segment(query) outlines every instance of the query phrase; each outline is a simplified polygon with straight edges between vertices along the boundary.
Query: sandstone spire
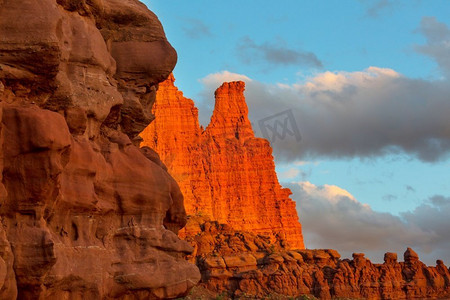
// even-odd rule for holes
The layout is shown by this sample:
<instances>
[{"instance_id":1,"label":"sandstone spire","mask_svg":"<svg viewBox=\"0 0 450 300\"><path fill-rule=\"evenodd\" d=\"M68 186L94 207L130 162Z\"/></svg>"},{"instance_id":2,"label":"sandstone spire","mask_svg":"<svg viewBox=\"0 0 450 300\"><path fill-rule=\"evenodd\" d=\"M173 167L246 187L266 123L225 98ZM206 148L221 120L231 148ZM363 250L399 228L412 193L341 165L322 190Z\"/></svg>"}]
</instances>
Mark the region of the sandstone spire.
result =
<instances>
[{"instance_id":1,"label":"sandstone spire","mask_svg":"<svg viewBox=\"0 0 450 300\"><path fill-rule=\"evenodd\" d=\"M155 114L156 118L141 135L144 140L142 145L151 147L161 156L161 160L166 164L170 174L177 180L184 195L187 213L191 215L204 215L222 223L230 225L235 229L266 235L274 241L285 241L292 247L303 248L303 237L294 202L289 198L291 191L281 187L276 176L271 146L267 140L255 137L248 116L248 110L244 96L245 82L224 83L215 93L216 101L210 124L202 131L198 123L198 112L191 100L184 97L173 84L173 78L170 78L160 85L152 112Z\"/></svg>"},{"instance_id":2,"label":"sandstone spire","mask_svg":"<svg viewBox=\"0 0 450 300\"><path fill-rule=\"evenodd\" d=\"M237 81L233 82L225 82L215 91L215 108L210 123L205 131L212 136L234 137L240 139L245 139L249 137L254 137L254 135L251 124L248 118L248 108L244 98L245 83L241 81Z\"/></svg>"}]
</instances>

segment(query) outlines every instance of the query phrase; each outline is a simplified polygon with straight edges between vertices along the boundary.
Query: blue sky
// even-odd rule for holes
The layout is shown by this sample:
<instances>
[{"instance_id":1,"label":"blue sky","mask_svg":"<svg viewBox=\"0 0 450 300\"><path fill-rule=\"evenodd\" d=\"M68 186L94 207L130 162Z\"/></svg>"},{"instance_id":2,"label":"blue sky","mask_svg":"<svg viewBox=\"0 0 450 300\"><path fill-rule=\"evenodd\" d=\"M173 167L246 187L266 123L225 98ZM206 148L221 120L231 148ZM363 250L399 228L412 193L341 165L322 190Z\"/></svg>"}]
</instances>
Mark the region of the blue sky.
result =
<instances>
[{"instance_id":1,"label":"blue sky","mask_svg":"<svg viewBox=\"0 0 450 300\"><path fill-rule=\"evenodd\" d=\"M319 71L300 65L293 65L270 68L263 62L251 65L243 64L238 55L236 47L240 40L249 37L257 43L276 43L280 41L288 47L314 53L323 63L323 70L359 71L371 66L394 68L397 72L414 77L435 77L439 75L435 65L432 61L414 51L414 45L423 43L425 38L416 31L423 16L434 16L442 22L446 21L450 5L447 1L351 1L285 1L280 2L266 1L230 1L224 2L199 0L188 2L168 0L166 1L144 1L158 16L163 24L168 38L179 53L179 61L175 71L180 88L189 96L195 97L201 87L196 81L206 75L224 70L247 75L264 82L293 82L297 80L297 73L307 74L315 71Z\"/></svg>"},{"instance_id":2,"label":"blue sky","mask_svg":"<svg viewBox=\"0 0 450 300\"><path fill-rule=\"evenodd\" d=\"M327 201L328 205L335 205L337 197L343 201L355 199L350 207L360 209L352 204L367 205L371 211L369 219L375 220L370 228L379 226L380 232L390 230L383 223L387 212L393 223L408 226L403 235L415 228L409 243L417 246L427 258L441 253L423 246L431 241L416 242L419 233L428 232L435 236L436 247L449 247L438 243L445 238L436 234L442 226L449 227L450 222L443 221L430 228L414 222L411 214L421 220L424 207L436 212L436 218L446 210L450 195L448 146L450 146L450 123L446 117L450 112L450 34L448 16L450 1L403 1L349 1L229 1L225 2L200 0L193 1L157 0L144 2L161 20L168 38L178 53L178 63L174 71L177 86L199 106L201 123L207 124L213 104L213 91L225 80L244 80L247 84L246 94L251 118L258 135L258 120L284 109L292 110L302 135L302 141L279 141L273 145L279 178L286 184L295 185L293 199L297 201L299 212L309 244L314 247L334 247L317 237L316 226L302 211L302 204L308 210L307 201ZM339 244L338 251L347 251L346 245ZM341 231L353 223L342 223ZM393 245L393 250L400 251L400 245ZM294 194L300 184L300 192ZM374 250L373 256L380 254Z\"/></svg>"}]
</instances>

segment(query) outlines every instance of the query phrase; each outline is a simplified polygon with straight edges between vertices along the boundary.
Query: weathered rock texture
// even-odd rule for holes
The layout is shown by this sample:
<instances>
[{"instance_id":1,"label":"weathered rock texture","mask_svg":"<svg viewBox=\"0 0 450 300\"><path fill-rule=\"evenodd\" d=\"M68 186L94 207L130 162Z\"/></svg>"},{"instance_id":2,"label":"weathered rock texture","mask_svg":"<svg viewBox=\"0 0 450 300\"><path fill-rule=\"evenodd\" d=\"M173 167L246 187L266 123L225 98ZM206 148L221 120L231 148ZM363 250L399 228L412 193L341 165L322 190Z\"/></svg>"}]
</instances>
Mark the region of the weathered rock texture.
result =
<instances>
[{"instance_id":1,"label":"weathered rock texture","mask_svg":"<svg viewBox=\"0 0 450 300\"><path fill-rule=\"evenodd\" d=\"M352 260L342 259L336 250L288 250L276 244L271 244L264 237L245 232L233 231L229 226L203 220L195 220L201 224L201 233L187 238L195 246L194 259L200 268L202 275L201 287L227 298L286 299L303 295L308 295L323 299L416 299L431 298L450 299L450 270L438 259L436 267L428 267L419 261L418 255L409 247L404 254L404 262L397 262L397 253L385 253L384 264L373 264L360 253L354 253Z\"/></svg>"},{"instance_id":2,"label":"weathered rock texture","mask_svg":"<svg viewBox=\"0 0 450 300\"><path fill-rule=\"evenodd\" d=\"M186 98L174 85L174 79L172 75L161 84L152 110L157 119L148 126L142 134L144 144L156 150L167 168L177 181L185 196L187 212L191 215L181 235L193 246L194 252L187 258L199 266L202 276L200 287L219 295L232 298L249 297L260 299L273 295L294 297L308 295L324 299L337 298L404 299L438 297L450 297L450 272L441 260L436 267L426 267L409 247L404 256L404 262L397 262L397 253L385 253L385 264L373 264L361 254L355 253L352 260L346 259L341 260L338 252L333 250L304 250L300 226L294 204L289 198L290 190L281 188L277 180L270 145L266 140L255 137L247 115L243 82L224 83L216 92L216 104L209 126L204 131L198 123L198 112L192 100ZM158 162L158 155L145 146L148 155Z\"/></svg>"},{"instance_id":3,"label":"weathered rock texture","mask_svg":"<svg viewBox=\"0 0 450 300\"><path fill-rule=\"evenodd\" d=\"M204 131L199 125L197 109L192 100L186 98L174 85L174 79L172 75L160 85L153 110L156 120L149 125L141 135L144 140L143 145L148 146L158 152L169 171L179 184L184 197L187 213L191 215L205 215L221 223L227 224L235 229L266 235L273 241L283 241L296 248L304 248L302 232L294 202L289 198L290 190L281 187L276 176L271 146L267 140L255 137L248 116L248 110L244 96L245 83L241 82L224 83L215 93L216 100L215 107L210 123ZM191 235L195 233L185 231L182 235Z\"/></svg>"},{"instance_id":4,"label":"weathered rock texture","mask_svg":"<svg viewBox=\"0 0 450 300\"><path fill-rule=\"evenodd\" d=\"M156 16L137 0L0 0L0 214L2 225L0 229L0 299L141 299L174 297L185 294L201 278L198 269L184 260L181 255L192 252L192 247L177 237L178 230L185 225L186 219L182 196L175 180L161 167L161 163L151 151L142 151L134 145L136 135L146 127L153 117L150 113L158 83L168 77L176 62L176 52L166 40L162 27Z\"/></svg>"}]
</instances>

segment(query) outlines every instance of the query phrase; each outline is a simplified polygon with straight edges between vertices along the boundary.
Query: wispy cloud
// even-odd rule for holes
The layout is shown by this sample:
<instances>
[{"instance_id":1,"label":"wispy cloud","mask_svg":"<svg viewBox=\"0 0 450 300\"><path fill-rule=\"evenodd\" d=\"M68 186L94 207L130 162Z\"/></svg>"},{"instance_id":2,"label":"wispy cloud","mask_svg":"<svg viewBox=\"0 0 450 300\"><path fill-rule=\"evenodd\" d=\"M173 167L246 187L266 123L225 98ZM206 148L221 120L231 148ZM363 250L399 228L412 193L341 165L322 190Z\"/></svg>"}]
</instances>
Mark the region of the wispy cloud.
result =
<instances>
[{"instance_id":1,"label":"wispy cloud","mask_svg":"<svg viewBox=\"0 0 450 300\"><path fill-rule=\"evenodd\" d=\"M398 197L394 195L390 194L387 194L383 196L382 199L383 200L387 202L392 202L392 201L397 199Z\"/></svg>"},{"instance_id":2,"label":"wispy cloud","mask_svg":"<svg viewBox=\"0 0 450 300\"><path fill-rule=\"evenodd\" d=\"M316 166L320 164L320 161L309 161L297 160L299 161L295 161L294 160L293 165L298 166L312 165Z\"/></svg>"},{"instance_id":3,"label":"wispy cloud","mask_svg":"<svg viewBox=\"0 0 450 300\"><path fill-rule=\"evenodd\" d=\"M416 191L412 186L408 185L405 186L407 192L416 192Z\"/></svg>"},{"instance_id":4,"label":"wispy cloud","mask_svg":"<svg viewBox=\"0 0 450 300\"><path fill-rule=\"evenodd\" d=\"M289 48L283 40L279 40L277 44L267 42L260 44L258 44L249 37L244 37L238 42L237 48L238 56L244 63L249 64L263 61L269 64L276 65L295 65L308 67L321 68L324 66L314 53L302 50L302 49Z\"/></svg>"},{"instance_id":5,"label":"wispy cloud","mask_svg":"<svg viewBox=\"0 0 450 300\"><path fill-rule=\"evenodd\" d=\"M300 175L300 169L296 168L291 168L289 169L279 173L279 175L278 175L280 180L289 180L294 178Z\"/></svg>"},{"instance_id":6,"label":"wispy cloud","mask_svg":"<svg viewBox=\"0 0 450 300\"><path fill-rule=\"evenodd\" d=\"M391 0L379 0L377 1L370 1L371 5L370 6L366 11L366 15L370 17L378 17L384 12L390 9L394 6L395 2Z\"/></svg>"},{"instance_id":7,"label":"wispy cloud","mask_svg":"<svg viewBox=\"0 0 450 300\"><path fill-rule=\"evenodd\" d=\"M417 51L426 55L434 59L439 66L447 76L450 75L450 28L444 23L440 22L434 17L423 17L418 30L419 33L423 34L427 41L425 45L418 45L415 47Z\"/></svg>"},{"instance_id":8,"label":"wispy cloud","mask_svg":"<svg viewBox=\"0 0 450 300\"><path fill-rule=\"evenodd\" d=\"M211 32L209 27L202 21L198 19L187 18L189 19L184 19L184 23L185 23L182 29L186 34L188 36L193 39L198 39L206 37L210 37L213 36Z\"/></svg>"}]
</instances>

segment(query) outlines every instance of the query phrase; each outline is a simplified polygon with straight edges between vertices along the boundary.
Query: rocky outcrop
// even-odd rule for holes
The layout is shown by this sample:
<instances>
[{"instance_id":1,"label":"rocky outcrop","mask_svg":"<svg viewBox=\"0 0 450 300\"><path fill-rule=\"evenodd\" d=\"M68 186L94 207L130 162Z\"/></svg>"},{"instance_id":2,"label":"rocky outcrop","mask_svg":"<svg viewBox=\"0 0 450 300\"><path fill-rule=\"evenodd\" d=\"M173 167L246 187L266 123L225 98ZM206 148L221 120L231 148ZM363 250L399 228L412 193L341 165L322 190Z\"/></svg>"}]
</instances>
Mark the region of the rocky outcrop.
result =
<instances>
[{"instance_id":1,"label":"rocky outcrop","mask_svg":"<svg viewBox=\"0 0 450 300\"><path fill-rule=\"evenodd\" d=\"M155 98L157 84L168 76L176 63L176 52L166 40L162 27L156 16L137 0L45 0L37 1L15 0L0 0L0 214L2 225L0 229L0 299L145 299L177 297L186 293L201 278L197 268L181 257L191 252L193 248L177 237L177 231L187 223L182 194L175 180L162 168L162 164L153 153L133 146L140 140L135 137L154 118L149 112Z\"/></svg>"},{"instance_id":2,"label":"rocky outcrop","mask_svg":"<svg viewBox=\"0 0 450 300\"><path fill-rule=\"evenodd\" d=\"M442 261L437 261L436 267L425 267L414 251L408 248L404 255L404 262L397 262L397 253L386 253L383 264L375 264L366 259L362 253L353 253L353 259L342 259L336 250L303 250L301 231L293 202L289 198L290 191L279 186L276 176L270 146L267 141L255 137L248 118L244 95L244 82L224 83L216 92L216 105L209 125L204 131L198 122L198 112L192 100L186 98L174 85L174 79L171 75L165 82L161 83L153 109L157 121L149 125L142 134L146 153L157 162L159 157L152 149L157 151L169 172L174 176L185 196L188 222L181 234L195 249L187 258L199 267L202 275L201 281L193 294L185 299L245 298L261 298L288 299L305 295L322 299L340 298L361 299L406 299L438 297L450 298L450 272Z\"/></svg>"},{"instance_id":3,"label":"rocky outcrop","mask_svg":"<svg viewBox=\"0 0 450 300\"><path fill-rule=\"evenodd\" d=\"M141 145L150 147L160 155L170 174L176 179L184 196L187 213L191 215L209 216L213 220L226 224L237 230L245 231L268 236L272 242L281 241L299 249L303 248L303 237L294 202L289 198L290 190L281 187L276 176L271 146L267 140L255 137L248 116L248 110L244 96L245 83L241 82L224 83L215 93L216 99L215 107L210 123L204 131L198 122L198 111L192 100L186 98L174 85L174 77L170 78L160 85L153 110L156 120L149 125L141 135L144 140ZM183 232L183 237L197 233L199 229L191 228Z\"/></svg>"},{"instance_id":4,"label":"rocky outcrop","mask_svg":"<svg viewBox=\"0 0 450 300\"><path fill-rule=\"evenodd\" d=\"M436 267L428 267L419 261L419 256L409 247L404 254L404 262L397 262L397 253L385 253L384 264L374 264L364 257L364 253L353 253L353 259L342 259L337 251L328 249L300 250L285 249L278 244L272 244L262 236L232 230L229 226L205 220L189 220L193 224L201 224L201 233L187 238L195 248L193 260L197 262L202 274L202 280L199 287L214 293L211 299L219 295L223 299L227 298L290 299L304 295L325 299L414 299L433 298L446 299L450 297L450 270L438 259Z\"/></svg>"}]
</instances>

